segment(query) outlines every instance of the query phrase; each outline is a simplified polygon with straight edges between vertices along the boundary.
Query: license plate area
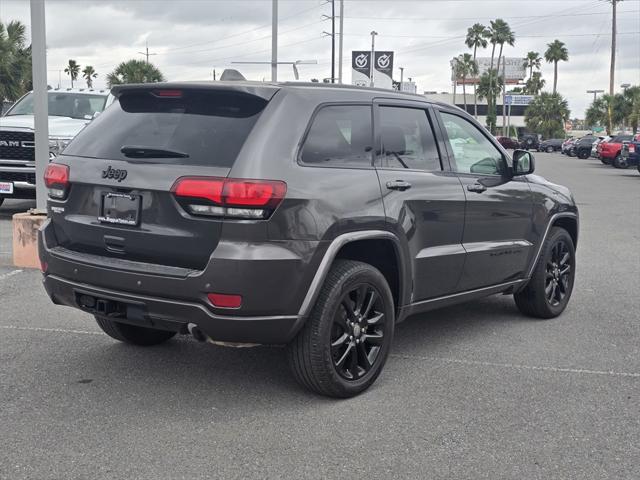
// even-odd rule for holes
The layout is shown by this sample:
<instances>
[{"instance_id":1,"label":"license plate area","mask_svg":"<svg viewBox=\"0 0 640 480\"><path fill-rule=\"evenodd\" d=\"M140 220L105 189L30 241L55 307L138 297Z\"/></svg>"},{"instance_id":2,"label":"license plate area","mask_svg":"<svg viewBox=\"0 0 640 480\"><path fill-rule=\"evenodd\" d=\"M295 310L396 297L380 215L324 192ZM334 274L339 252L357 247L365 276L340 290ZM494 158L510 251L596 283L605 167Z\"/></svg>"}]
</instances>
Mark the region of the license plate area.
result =
<instances>
[{"instance_id":1,"label":"license plate area","mask_svg":"<svg viewBox=\"0 0 640 480\"><path fill-rule=\"evenodd\" d=\"M102 195L100 211L98 218L99 222L114 224L133 226L137 226L139 224L141 197L137 195L109 192Z\"/></svg>"},{"instance_id":2,"label":"license plate area","mask_svg":"<svg viewBox=\"0 0 640 480\"><path fill-rule=\"evenodd\" d=\"M0 194L13 194L14 188L14 186L12 182L0 182Z\"/></svg>"}]
</instances>

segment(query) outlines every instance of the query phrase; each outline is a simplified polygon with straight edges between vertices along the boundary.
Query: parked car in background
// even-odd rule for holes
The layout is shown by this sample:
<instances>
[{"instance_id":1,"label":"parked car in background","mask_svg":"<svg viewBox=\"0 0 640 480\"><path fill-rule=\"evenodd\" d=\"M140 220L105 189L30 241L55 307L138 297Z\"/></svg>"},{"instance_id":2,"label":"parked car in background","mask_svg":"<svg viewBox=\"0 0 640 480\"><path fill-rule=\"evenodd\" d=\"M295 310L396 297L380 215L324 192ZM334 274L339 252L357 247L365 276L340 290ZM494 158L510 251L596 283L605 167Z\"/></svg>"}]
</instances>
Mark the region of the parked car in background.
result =
<instances>
[{"instance_id":1,"label":"parked car in background","mask_svg":"<svg viewBox=\"0 0 640 480\"><path fill-rule=\"evenodd\" d=\"M561 147L561 153L563 154L570 155L574 144L577 139L572 137L573 138L569 138L564 141Z\"/></svg>"},{"instance_id":2,"label":"parked car in background","mask_svg":"<svg viewBox=\"0 0 640 480\"><path fill-rule=\"evenodd\" d=\"M599 136L596 140L592 145L591 152L591 157L596 158L598 158L598 149L597 151L598 144L604 141L607 141L612 137L608 136Z\"/></svg>"},{"instance_id":3,"label":"parked car in background","mask_svg":"<svg viewBox=\"0 0 640 480\"><path fill-rule=\"evenodd\" d=\"M612 165L617 168L623 168L623 164L621 154L622 145L624 141L631 141L633 137L632 135L617 135L606 142L601 142L598 146L599 157L603 164Z\"/></svg>"},{"instance_id":4,"label":"parked car in background","mask_svg":"<svg viewBox=\"0 0 640 480\"><path fill-rule=\"evenodd\" d=\"M506 149L516 149L520 148L520 146L518 140L513 138L503 136L499 136L495 139Z\"/></svg>"},{"instance_id":5,"label":"parked car in background","mask_svg":"<svg viewBox=\"0 0 640 480\"><path fill-rule=\"evenodd\" d=\"M548 139L540 142L538 147L538 151L550 153L561 150L564 139Z\"/></svg>"},{"instance_id":6,"label":"parked car in background","mask_svg":"<svg viewBox=\"0 0 640 480\"><path fill-rule=\"evenodd\" d=\"M35 199L35 153L34 130L33 95L31 91L19 99L0 119L0 206L6 198ZM109 90L77 89L53 89L48 91L49 160L54 159L76 134L110 103L114 97L109 97Z\"/></svg>"},{"instance_id":7,"label":"parked car in background","mask_svg":"<svg viewBox=\"0 0 640 480\"><path fill-rule=\"evenodd\" d=\"M528 150L533 149L533 150L538 149L539 143L539 139L538 135L534 134L523 134L519 139L520 148Z\"/></svg>"},{"instance_id":8,"label":"parked car in background","mask_svg":"<svg viewBox=\"0 0 640 480\"><path fill-rule=\"evenodd\" d=\"M619 163L619 168L627 168L630 166L636 166L640 164L640 133L633 136L632 141L624 141L622 146Z\"/></svg>"},{"instance_id":9,"label":"parked car in background","mask_svg":"<svg viewBox=\"0 0 640 480\"><path fill-rule=\"evenodd\" d=\"M586 159L590 157L592 145L597 138L592 135L588 135L581 138L574 142L571 153L571 156L576 156L581 159Z\"/></svg>"}]
</instances>

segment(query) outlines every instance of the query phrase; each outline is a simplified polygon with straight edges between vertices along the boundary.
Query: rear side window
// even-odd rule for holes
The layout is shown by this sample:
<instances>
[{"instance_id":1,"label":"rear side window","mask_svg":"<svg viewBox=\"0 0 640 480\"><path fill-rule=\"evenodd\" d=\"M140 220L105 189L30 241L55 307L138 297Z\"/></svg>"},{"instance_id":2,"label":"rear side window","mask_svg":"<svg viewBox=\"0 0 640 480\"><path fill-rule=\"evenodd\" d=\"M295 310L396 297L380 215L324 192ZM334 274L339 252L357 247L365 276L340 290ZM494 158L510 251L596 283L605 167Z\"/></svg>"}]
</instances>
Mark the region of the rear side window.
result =
<instances>
[{"instance_id":1,"label":"rear side window","mask_svg":"<svg viewBox=\"0 0 640 480\"><path fill-rule=\"evenodd\" d=\"M147 158L152 158L154 162L181 164L231 167L264 107L268 101L255 96L237 92L229 92L194 90L166 90L171 96L162 97L150 90L123 93L116 102L87 126L70 144L65 150L64 154L105 159L124 160L130 159L121 150L125 147L140 147L152 152L161 152L156 156L152 153ZM186 154L181 156L162 155L162 151L179 152Z\"/></svg>"},{"instance_id":2,"label":"rear side window","mask_svg":"<svg viewBox=\"0 0 640 480\"><path fill-rule=\"evenodd\" d=\"M426 111L421 109L400 107L388 107L382 106L380 110L382 147L382 152L379 162L381 168L394 168L433 171L442 169L434 135Z\"/></svg>"},{"instance_id":3,"label":"rear side window","mask_svg":"<svg viewBox=\"0 0 640 480\"><path fill-rule=\"evenodd\" d=\"M303 164L321 166L338 166L367 167L371 166L372 134L371 107L364 105L342 105L338 106L327 106L320 109L314 118L302 148L300 158Z\"/></svg>"}]
</instances>

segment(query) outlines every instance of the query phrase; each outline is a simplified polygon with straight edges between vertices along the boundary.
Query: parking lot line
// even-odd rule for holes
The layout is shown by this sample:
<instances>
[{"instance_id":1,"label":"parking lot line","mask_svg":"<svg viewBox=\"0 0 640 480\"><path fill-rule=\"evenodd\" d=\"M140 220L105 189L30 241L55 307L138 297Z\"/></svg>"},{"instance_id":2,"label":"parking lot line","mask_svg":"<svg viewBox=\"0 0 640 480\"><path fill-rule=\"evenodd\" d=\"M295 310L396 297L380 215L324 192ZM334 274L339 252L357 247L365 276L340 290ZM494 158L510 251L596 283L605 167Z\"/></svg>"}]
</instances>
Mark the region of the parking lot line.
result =
<instances>
[{"instance_id":1,"label":"parking lot line","mask_svg":"<svg viewBox=\"0 0 640 480\"><path fill-rule=\"evenodd\" d=\"M439 362L471 366L499 368L563 373L630 378L640 378L640 373L585 369L548 366L541 366L506 363L459 359L431 356L424 356L397 354L391 354L390 357L408 360L415 360ZM94 335L104 335L102 332L81 330L51 328L35 327L24 327L12 325L0 325L0 329L11 330L28 331L52 333L64 333Z\"/></svg>"},{"instance_id":2,"label":"parking lot line","mask_svg":"<svg viewBox=\"0 0 640 480\"><path fill-rule=\"evenodd\" d=\"M547 371L561 373L568 373L592 375L621 377L634 378L640 378L640 373L584 369L547 366L540 366L493 362L470 360L446 358L442 357L420 356L397 354L391 354L390 357L412 360L425 360L473 366L481 366L501 368L541 371Z\"/></svg>"},{"instance_id":3,"label":"parking lot line","mask_svg":"<svg viewBox=\"0 0 640 480\"><path fill-rule=\"evenodd\" d=\"M24 270L18 269L6 273L4 274L0 274L0 280L3 280L13 276L17 274L22 272Z\"/></svg>"}]
</instances>

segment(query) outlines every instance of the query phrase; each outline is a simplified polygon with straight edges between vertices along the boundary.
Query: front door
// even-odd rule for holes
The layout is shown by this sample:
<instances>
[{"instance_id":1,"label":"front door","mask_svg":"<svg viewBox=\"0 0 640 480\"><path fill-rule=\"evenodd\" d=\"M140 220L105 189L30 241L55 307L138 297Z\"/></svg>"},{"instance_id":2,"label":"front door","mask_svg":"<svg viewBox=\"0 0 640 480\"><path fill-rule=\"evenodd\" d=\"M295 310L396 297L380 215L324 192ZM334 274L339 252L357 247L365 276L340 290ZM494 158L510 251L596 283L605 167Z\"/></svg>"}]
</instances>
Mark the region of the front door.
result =
<instances>
[{"instance_id":1,"label":"front door","mask_svg":"<svg viewBox=\"0 0 640 480\"><path fill-rule=\"evenodd\" d=\"M462 244L464 219L465 197L461 184L455 173L451 172L445 159L442 164L440 150L444 150L444 144L438 145L434 131L433 113L425 103L381 101L376 106L376 129L379 147L376 157L376 165L387 219L398 236L405 237L412 261L413 279L412 301L415 302L448 294L455 292L463 268L465 253Z\"/></svg>"},{"instance_id":2,"label":"front door","mask_svg":"<svg viewBox=\"0 0 640 480\"><path fill-rule=\"evenodd\" d=\"M467 200L464 231L462 243L467 254L462 276L458 288L463 291L514 281L523 278L532 249L532 196L528 182L524 177L511 178L506 174L510 161L504 152L484 129L461 114L440 108L439 114L451 165L462 183Z\"/></svg>"}]
</instances>

